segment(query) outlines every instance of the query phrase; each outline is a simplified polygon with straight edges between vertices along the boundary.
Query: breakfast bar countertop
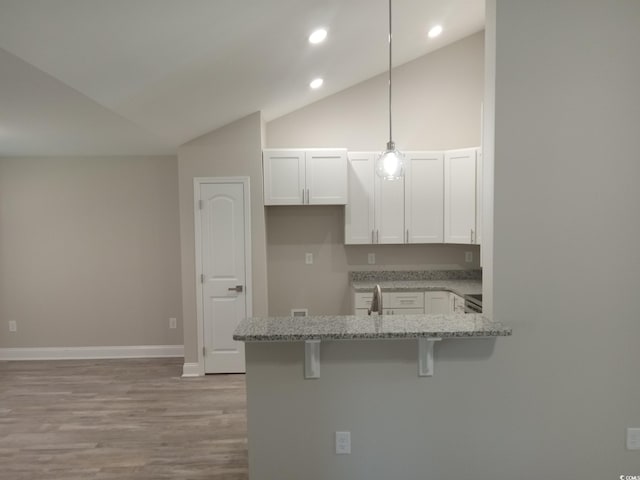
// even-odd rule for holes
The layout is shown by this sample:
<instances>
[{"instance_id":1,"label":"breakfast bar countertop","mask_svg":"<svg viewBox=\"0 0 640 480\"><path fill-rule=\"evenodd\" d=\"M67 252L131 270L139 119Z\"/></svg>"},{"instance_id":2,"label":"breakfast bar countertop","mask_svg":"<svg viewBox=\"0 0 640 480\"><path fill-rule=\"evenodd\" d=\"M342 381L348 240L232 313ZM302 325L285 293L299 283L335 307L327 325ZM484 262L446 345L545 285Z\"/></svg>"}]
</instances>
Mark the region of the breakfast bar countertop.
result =
<instances>
[{"instance_id":1,"label":"breakfast bar countertop","mask_svg":"<svg viewBox=\"0 0 640 480\"><path fill-rule=\"evenodd\" d=\"M480 314L411 314L413 315L333 316L282 317L253 317L242 320L233 334L234 340L248 342L285 342L315 340L362 340L428 338L461 338L511 336L512 330L501 323L490 319Z\"/></svg>"}]
</instances>

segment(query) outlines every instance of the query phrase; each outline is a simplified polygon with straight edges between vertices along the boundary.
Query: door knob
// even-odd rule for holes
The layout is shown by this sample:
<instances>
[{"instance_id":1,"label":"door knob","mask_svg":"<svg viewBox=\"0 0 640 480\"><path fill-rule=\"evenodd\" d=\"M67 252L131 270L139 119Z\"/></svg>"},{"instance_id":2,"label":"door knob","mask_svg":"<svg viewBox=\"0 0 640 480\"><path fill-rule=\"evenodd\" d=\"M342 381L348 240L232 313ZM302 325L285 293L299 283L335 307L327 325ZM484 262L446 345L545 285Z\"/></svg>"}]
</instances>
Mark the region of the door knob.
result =
<instances>
[{"instance_id":1,"label":"door knob","mask_svg":"<svg viewBox=\"0 0 640 480\"><path fill-rule=\"evenodd\" d=\"M228 288L228 291L234 291L239 293L243 292L243 285L237 285L237 286L230 288Z\"/></svg>"}]
</instances>

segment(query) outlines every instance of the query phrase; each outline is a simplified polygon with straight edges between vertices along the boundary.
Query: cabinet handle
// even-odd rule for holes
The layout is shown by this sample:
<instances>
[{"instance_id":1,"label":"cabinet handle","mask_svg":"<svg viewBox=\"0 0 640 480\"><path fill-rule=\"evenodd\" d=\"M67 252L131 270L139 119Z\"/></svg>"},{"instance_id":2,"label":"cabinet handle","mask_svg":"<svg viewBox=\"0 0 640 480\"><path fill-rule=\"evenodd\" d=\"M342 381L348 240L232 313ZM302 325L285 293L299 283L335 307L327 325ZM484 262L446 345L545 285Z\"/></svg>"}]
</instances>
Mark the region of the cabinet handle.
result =
<instances>
[{"instance_id":1,"label":"cabinet handle","mask_svg":"<svg viewBox=\"0 0 640 480\"><path fill-rule=\"evenodd\" d=\"M305 191L303 187L302 192L302 204L306 203L305 202Z\"/></svg>"},{"instance_id":2,"label":"cabinet handle","mask_svg":"<svg viewBox=\"0 0 640 480\"><path fill-rule=\"evenodd\" d=\"M376 230L376 242L378 245L379 241L379 230Z\"/></svg>"},{"instance_id":3,"label":"cabinet handle","mask_svg":"<svg viewBox=\"0 0 640 480\"><path fill-rule=\"evenodd\" d=\"M375 243L374 236L374 231L372 228L371 235L371 243L373 244Z\"/></svg>"},{"instance_id":4,"label":"cabinet handle","mask_svg":"<svg viewBox=\"0 0 640 480\"><path fill-rule=\"evenodd\" d=\"M307 204L311 203L310 202L310 197L309 190L307 187Z\"/></svg>"},{"instance_id":5,"label":"cabinet handle","mask_svg":"<svg viewBox=\"0 0 640 480\"><path fill-rule=\"evenodd\" d=\"M409 231L407 228L406 233L406 242L404 242L408 244L409 242Z\"/></svg>"},{"instance_id":6,"label":"cabinet handle","mask_svg":"<svg viewBox=\"0 0 640 480\"><path fill-rule=\"evenodd\" d=\"M472 228L470 231L470 243L473 243L474 241L474 231Z\"/></svg>"}]
</instances>

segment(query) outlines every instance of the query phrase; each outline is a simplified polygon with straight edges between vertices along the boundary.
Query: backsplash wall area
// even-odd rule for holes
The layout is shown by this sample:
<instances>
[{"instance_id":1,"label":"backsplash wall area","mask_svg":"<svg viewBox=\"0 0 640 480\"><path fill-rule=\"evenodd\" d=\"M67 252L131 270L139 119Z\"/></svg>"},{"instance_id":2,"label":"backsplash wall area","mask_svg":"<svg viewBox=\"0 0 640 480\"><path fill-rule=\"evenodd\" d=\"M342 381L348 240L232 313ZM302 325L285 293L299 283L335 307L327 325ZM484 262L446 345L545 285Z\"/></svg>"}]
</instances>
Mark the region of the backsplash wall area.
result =
<instances>
[{"instance_id":1,"label":"backsplash wall area","mask_svg":"<svg viewBox=\"0 0 640 480\"><path fill-rule=\"evenodd\" d=\"M344 206L279 206L265 208L266 214L269 302L269 315L289 315L292 308L308 308L310 314L349 314L351 306L348 272L360 270L426 270L479 269L479 247L474 245L344 245ZM375 253L376 265L368 265L367 259L368 253ZM465 251L473 252L473 262L465 263ZM305 264L305 256L308 252L313 255L313 265Z\"/></svg>"}]
</instances>

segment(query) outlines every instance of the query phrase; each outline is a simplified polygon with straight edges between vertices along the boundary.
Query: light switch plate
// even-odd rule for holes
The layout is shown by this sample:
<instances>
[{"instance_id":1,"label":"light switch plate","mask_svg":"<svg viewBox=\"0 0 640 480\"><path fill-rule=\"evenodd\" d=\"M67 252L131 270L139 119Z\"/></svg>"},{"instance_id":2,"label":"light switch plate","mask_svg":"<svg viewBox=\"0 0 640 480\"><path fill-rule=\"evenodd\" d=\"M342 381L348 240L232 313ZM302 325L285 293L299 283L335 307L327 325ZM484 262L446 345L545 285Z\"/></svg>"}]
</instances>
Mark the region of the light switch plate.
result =
<instances>
[{"instance_id":1,"label":"light switch plate","mask_svg":"<svg viewBox=\"0 0 640 480\"><path fill-rule=\"evenodd\" d=\"M369 265L374 265L376 262L375 253L368 253L367 260Z\"/></svg>"},{"instance_id":2,"label":"light switch plate","mask_svg":"<svg viewBox=\"0 0 640 480\"><path fill-rule=\"evenodd\" d=\"M467 263L471 263L473 260L473 252L469 251L466 251L465 254L465 262Z\"/></svg>"},{"instance_id":3,"label":"light switch plate","mask_svg":"<svg viewBox=\"0 0 640 480\"><path fill-rule=\"evenodd\" d=\"M305 256L305 263L309 265L312 264L313 264L313 253L306 253Z\"/></svg>"},{"instance_id":4,"label":"light switch plate","mask_svg":"<svg viewBox=\"0 0 640 480\"><path fill-rule=\"evenodd\" d=\"M351 449L350 432L346 431L335 431L335 438L336 454L351 454Z\"/></svg>"},{"instance_id":5,"label":"light switch plate","mask_svg":"<svg viewBox=\"0 0 640 480\"><path fill-rule=\"evenodd\" d=\"M17 322L14 320L10 320L8 321L9 331L12 332L17 332Z\"/></svg>"},{"instance_id":6,"label":"light switch plate","mask_svg":"<svg viewBox=\"0 0 640 480\"><path fill-rule=\"evenodd\" d=\"M172 329L176 329L177 327L177 318L172 317L170 318L169 319L169 328Z\"/></svg>"},{"instance_id":7,"label":"light switch plate","mask_svg":"<svg viewBox=\"0 0 640 480\"><path fill-rule=\"evenodd\" d=\"M640 450L640 428L627 428L627 450Z\"/></svg>"}]
</instances>

